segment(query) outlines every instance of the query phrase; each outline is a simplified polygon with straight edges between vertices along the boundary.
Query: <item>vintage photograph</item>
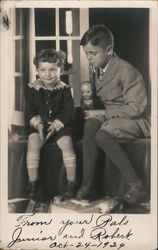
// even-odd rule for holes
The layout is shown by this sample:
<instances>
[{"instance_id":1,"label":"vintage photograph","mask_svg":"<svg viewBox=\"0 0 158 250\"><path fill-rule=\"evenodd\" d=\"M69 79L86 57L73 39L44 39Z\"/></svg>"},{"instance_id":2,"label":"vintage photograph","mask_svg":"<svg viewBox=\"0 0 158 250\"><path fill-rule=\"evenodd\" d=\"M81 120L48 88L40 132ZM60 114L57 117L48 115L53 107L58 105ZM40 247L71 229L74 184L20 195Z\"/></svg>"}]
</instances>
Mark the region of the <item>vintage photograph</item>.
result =
<instances>
[{"instance_id":1,"label":"vintage photograph","mask_svg":"<svg viewBox=\"0 0 158 250\"><path fill-rule=\"evenodd\" d=\"M157 110L157 47L158 43L157 14L158 7L155 1L43 1L22 0L2 1L0 8L0 42L1 62L0 67L1 89L0 93L1 111L0 184L1 188L0 205L1 225L0 248L5 249L62 249L73 250L77 249L150 250L155 250L157 242Z\"/></svg>"},{"instance_id":2,"label":"vintage photograph","mask_svg":"<svg viewBox=\"0 0 158 250\"><path fill-rule=\"evenodd\" d=\"M150 213L150 207L150 116L151 112L150 105L151 97L150 90L151 86L149 72L149 8L100 8L96 9L90 8L12 8L12 16L8 18L8 25L12 25L13 43L12 59L14 70L10 76L13 80L12 86L10 90L10 118L8 142L8 204L9 212L15 213L28 212L65 212L69 211L84 212Z\"/></svg>"},{"instance_id":3,"label":"vintage photograph","mask_svg":"<svg viewBox=\"0 0 158 250\"><path fill-rule=\"evenodd\" d=\"M28 8L24 7L11 8L7 11L1 7L1 26L2 32L8 32L10 41L8 57L10 65L7 77L9 86L8 125L8 213L93 213L150 214L151 181L151 104L150 49L150 8L144 8L92 8L83 8L33 7Z\"/></svg>"}]
</instances>

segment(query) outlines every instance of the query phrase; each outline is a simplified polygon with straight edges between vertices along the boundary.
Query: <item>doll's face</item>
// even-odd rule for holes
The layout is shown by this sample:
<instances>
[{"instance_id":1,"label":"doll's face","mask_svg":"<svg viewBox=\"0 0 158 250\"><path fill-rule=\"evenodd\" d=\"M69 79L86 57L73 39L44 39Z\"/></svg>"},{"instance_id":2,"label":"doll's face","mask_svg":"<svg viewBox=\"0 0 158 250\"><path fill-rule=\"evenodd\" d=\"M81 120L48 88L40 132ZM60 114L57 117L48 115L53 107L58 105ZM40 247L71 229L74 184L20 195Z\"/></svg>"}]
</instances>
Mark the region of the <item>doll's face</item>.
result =
<instances>
[{"instance_id":1,"label":"doll's face","mask_svg":"<svg viewBox=\"0 0 158 250\"><path fill-rule=\"evenodd\" d=\"M90 83L85 83L81 85L81 94L82 98L88 100L88 99L92 99L93 93L92 87Z\"/></svg>"}]
</instances>

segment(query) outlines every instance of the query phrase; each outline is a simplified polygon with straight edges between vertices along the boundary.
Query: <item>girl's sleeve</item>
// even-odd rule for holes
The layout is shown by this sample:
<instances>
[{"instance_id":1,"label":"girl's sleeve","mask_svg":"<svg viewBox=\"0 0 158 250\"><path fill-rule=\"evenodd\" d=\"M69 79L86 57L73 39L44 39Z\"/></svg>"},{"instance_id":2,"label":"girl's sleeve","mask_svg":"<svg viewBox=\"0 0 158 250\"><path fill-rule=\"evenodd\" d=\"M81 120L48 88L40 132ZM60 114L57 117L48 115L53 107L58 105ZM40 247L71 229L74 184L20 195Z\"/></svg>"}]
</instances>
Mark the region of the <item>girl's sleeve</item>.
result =
<instances>
[{"instance_id":1,"label":"girl's sleeve","mask_svg":"<svg viewBox=\"0 0 158 250\"><path fill-rule=\"evenodd\" d=\"M34 89L29 87L27 87L26 96L26 121L27 125L30 125L30 120L37 115L37 112L34 106L33 99L34 101Z\"/></svg>"},{"instance_id":2,"label":"girl's sleeve","mask_svg":"<svg viewBox=\"0 0 158 250\"><path fill-rule=\"evenodd\" d=\"M71 88L65 88L63 91L63 103L62 108L60 114L55 118L58 120L62 122L64 126L65 125L69 123L69 122L73 120L74 116L74 103L70 89Z\"/></svg>"}]
</instances>

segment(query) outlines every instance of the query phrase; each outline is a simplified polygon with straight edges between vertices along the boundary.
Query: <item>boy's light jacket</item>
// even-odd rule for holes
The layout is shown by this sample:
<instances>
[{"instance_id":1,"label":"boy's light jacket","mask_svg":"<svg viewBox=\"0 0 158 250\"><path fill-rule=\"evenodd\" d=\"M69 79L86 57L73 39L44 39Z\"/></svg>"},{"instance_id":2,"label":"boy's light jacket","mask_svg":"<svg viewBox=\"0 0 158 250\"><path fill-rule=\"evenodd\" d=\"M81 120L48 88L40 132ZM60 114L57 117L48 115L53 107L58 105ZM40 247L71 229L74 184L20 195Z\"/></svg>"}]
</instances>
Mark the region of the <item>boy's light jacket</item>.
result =
<instances>
[{"instance_id":1,"label":"boy's light jacket","mask_svg":"<svg viewBox=\"0 0 158 250\"><path fill-rule=\"evenodd\" d=\"M115 54L114 54L110 61L108 66L102 77L102 81L98 81L97 70L95 72L91 72L90 75L95 84L97 95L105 107L105 112L106 120L115 119L117 124L117 119L127 119L125 120L131 119L138 123L145 137L150 137L150 120L149 113L147 110L147 98L145 84L142 76L140 72L136 68L126 61L120 58Z\"/></svg>"}]
</instances>

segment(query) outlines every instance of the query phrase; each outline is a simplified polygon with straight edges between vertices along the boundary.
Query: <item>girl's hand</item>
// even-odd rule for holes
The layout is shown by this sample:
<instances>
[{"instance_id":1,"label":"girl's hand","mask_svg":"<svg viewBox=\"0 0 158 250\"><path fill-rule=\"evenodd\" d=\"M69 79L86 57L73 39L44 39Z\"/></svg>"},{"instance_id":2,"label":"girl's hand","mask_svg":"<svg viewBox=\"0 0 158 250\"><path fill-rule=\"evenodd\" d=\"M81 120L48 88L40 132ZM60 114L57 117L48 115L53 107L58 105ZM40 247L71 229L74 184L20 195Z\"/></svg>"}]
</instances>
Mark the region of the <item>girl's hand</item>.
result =
<instances>
[{"instance_id":1,"label":"girl's hand","mask_svg":"<svg viewBox=\"0 0 158 250\"><path fill-rule=\"evenodd\" d=\"M37 128L39 135L40 138L42 143L44 142L44 125L41 123L40 122L37 126Z\"/></svg>"},{"instance_id":2,"label":"girl's hand","mask_svg":"<svg viewBox=\"0 0 158 250\"><path fill-rule=\"evenodd\" d=\"M98 117L96 116L105 116L105 111L103 110L86 110L85 112L84 110L85 119L96 118Z\"/></svg>"},{"instance_id":3,"label":"girl's hand","mask_svg":"<svg viewBox=\"0 0 158 250\"><path fill-rule=\"evenodd\" d=\"M52 123L47 130L48 132L48 133L45 139L46 142L56 131L56 130L53 125Z\"/></svg>"}]
</instances>

